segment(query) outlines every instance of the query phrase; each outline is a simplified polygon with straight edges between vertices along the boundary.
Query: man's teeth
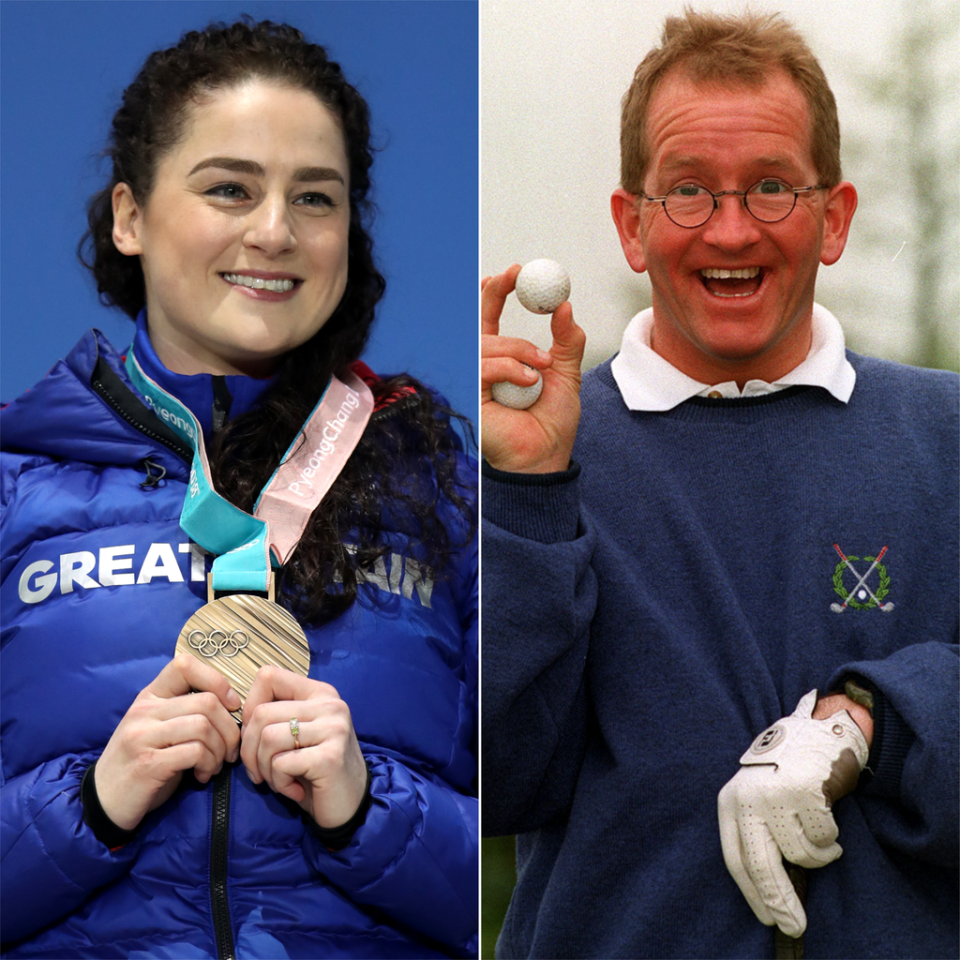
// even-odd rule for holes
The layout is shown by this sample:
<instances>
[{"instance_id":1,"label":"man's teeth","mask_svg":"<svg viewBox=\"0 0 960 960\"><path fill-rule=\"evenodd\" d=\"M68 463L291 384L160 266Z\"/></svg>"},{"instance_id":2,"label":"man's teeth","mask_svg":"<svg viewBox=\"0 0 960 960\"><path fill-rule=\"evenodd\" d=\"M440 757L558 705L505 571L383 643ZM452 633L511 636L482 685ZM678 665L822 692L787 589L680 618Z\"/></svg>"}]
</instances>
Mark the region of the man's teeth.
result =
<instances>
[{"instance_id":1,"label":"man's teeth","mask_svg":"<svg viewBox=\"0 0 960 960\"><path fill-rule=\"evenodd\" d=\"M709 268L700 271L701 275L707 279L716 279L720 280L731 279L752 279L758 276L760 272L760 267L745 268L732 270Z\"/></svg>"},{"instance_id":2,"label":"man's teeth","mask_svg":"<svg viewBox=\"0 0 960 960\"><path fill-rule=\"evenodd\" d=\"M223 275L226 280L231 283L241 285L255 289L263 289L275 292L287 292L293 289L295 285L294 281L289 279L271 280L266 280L245 275L239 274L231 274L227 273Z\"/></svg>"}]
</instances>

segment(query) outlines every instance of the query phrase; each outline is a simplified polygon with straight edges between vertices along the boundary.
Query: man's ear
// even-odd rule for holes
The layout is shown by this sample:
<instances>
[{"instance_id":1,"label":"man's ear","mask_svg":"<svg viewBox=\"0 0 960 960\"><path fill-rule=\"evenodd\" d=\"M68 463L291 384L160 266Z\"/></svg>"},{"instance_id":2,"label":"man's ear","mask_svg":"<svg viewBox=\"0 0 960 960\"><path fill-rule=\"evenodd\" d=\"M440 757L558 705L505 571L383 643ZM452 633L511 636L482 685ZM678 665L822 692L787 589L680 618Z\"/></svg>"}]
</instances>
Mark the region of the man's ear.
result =
<instances>
[{"instance_id":1,"label":"man's ear","mask_svg":"<svg viewBox=\"0 0 960 960\"><path fill-rule=\"evenodd\" d=\"M128 183L118 183L112 191L113 225L112 237L118 251L129 256L139 255L143 252L141 240L142 216Z\"/></svg>"},{"instance_id":2,"label":"man's ear","mask_svg":"<svg viewBox=\"0 0 960 960\"><path fill-rule=\"evenodd\" d=\"M635 272L641 273L646 270L645 258L642 246L640 216L635 196L618 187L611 196L611 213L619 235L622 248L627 261Z\"/></svg>"},{"instance_id":3,"label":"man's ear","mask_svg":"<svg viewBox=\"0 0 960 960\"><path fill-rule=\"evenodd\" d=\"M839 259L845 247L854 213L857 207L858 199L855 187L850 182L842 182L826 192L824 228L820 259L822 264L831 265Z\"/></svg>"}]
</instances>

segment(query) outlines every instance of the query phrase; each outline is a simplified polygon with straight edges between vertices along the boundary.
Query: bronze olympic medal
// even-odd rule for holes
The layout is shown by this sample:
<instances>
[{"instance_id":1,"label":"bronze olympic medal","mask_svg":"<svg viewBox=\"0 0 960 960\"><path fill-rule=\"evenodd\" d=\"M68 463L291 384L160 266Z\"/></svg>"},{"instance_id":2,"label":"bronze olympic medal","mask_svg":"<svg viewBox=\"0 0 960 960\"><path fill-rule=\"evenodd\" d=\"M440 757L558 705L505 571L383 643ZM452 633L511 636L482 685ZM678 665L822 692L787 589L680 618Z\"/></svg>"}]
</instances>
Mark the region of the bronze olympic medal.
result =
<instances>
[{"instance_id":1,"label":"bronze olympic medal","mask_svg":"<svg viewBox=\"0 0 960 960\"><path fill-rule=\"evenodd\" d=\"M211 665L227 678L244 703L248 695L255 676L261 666L275 665L304 676L308 675L310 663L309 646L302 628L289 612L274 602L259 596L236 594L213 600L198 610L183 627L177 641L175 654L188 653ZM240 722L243 706L232 715Z\"/></svg>"}]
</instances>

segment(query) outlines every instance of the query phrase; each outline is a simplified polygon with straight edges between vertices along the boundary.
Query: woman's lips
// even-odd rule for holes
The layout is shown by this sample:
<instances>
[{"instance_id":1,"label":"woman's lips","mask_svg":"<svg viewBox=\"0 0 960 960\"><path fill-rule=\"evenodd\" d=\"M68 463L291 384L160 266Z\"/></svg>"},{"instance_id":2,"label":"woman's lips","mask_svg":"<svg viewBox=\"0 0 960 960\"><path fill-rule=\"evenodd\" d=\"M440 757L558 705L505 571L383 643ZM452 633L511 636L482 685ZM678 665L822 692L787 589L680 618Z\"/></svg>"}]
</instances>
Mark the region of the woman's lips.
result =
<instances>
[{"instance_id":1,"label":"woman's lips","mask_svg":"<svg viewBox=\"0 0 960 960\"><path fill-rule=\"evenodd\" d=\"M220 273L221 278L235 290L244 295L259 301L275 302L288 300L296 294L303 281L288 275L255 274L251 273Z\"/></svg>"}]
</instances>

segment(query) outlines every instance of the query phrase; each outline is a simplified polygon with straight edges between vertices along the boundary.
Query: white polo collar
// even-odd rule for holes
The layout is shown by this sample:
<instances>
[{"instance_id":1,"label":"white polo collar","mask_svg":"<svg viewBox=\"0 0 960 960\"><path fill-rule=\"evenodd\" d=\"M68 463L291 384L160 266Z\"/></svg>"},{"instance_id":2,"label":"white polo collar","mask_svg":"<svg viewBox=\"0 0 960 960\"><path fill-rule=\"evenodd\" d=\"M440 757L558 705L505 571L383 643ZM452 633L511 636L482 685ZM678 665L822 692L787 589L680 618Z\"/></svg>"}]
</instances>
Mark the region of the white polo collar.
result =
<instances>
[{"instance_id":1,"label":"white polo collar","mask_svg":"<svg viewBox=\"0 0 960 960\"><path fill-rule=\"evenodd\" d=\"M758 396L798 385L818 386L827 390L839 401L847 404L854 389L856 374L846 357L844 335L839 322L830 312L814 303L812 321L812 343L808 355L797 367L772 383L759 380L749 380L741 391L734 380L712 385L699 382L683 373L655 352L650 346L653 323L653 308L645 309L631 320L624 333L620 351L612 363L611 370L628 409L652 412L667 411L695 396L737 398Z\"/></svg>"}]
</instances>

